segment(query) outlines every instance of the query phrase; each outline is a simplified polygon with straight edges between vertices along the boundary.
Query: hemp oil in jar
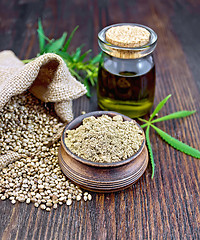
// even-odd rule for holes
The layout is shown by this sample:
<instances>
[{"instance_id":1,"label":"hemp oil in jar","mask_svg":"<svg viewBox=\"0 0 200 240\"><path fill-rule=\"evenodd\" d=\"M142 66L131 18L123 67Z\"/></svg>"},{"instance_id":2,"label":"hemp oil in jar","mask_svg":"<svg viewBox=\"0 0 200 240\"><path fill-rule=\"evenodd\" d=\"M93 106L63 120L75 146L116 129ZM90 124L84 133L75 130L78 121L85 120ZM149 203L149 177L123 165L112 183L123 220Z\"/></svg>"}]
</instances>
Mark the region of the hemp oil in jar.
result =
<instances>
[{"instance_id":1,"label":"hemp oil in jar","mask_svg":"<svg viewBox=\"0 0 200 240\"><path fill-rule=\"evenodd\" d=\"M103 52L101 61L99 67L97 91L98 103L101 108L105 110L113 110L121 113L133 118L145 115L151 108L153 104L154 98L156 80L155 73L155 66L152 53L156 46L157 36L153 30L144 26L136 24L117 24L104 28L99 34L99 44ZM106 35L107 30L109 34L106 38Z\"/></svg>"}]
</instances>

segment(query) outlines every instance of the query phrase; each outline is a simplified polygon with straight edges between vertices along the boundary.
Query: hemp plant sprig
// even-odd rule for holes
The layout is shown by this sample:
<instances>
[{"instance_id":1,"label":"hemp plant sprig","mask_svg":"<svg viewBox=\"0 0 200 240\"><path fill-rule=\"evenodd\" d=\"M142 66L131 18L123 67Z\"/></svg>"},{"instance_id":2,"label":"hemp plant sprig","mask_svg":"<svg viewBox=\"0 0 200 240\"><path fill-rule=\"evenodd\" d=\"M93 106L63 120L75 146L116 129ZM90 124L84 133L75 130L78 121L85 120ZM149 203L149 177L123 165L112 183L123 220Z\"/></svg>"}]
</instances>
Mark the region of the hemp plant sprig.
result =
<instances>
[{"instance_id":1,"label":"hemp plant sprig","mask_svg":"<svg viewBox=\"0 0 200 240\"><path fill-rule=\"evenodd\" d=\"M40 52L36 55L38 56L42 55L46 53L54 53L60 56L64 61L69 69L70 73L86 86L87 90L87 94L85 94L89 97L91 96L90 91L90 85L94 87L97 81L98 69L98 64L100 60L101 56L101 53L94 57L95 58L90 58L89 60L85 61L85 59L91 51L90 49L82 54L81 52L83 45L80 46L76 48L75 52L71 53L68 52L68 49L73 37L75 33L78 28L78 26L74 29L68 38L67 39L67 34L65 31L63 34L59 39L50 39L46 37L42 26L41 20L39 20L38 23L38 30L37 28L39 44ZM24 63L28 63L34 59L30 59L28 60L23 60Z\"/></svg>"},{"instance_id":2,"label":"hemp plant sprig","mask_svg":"<svg viewBox=\"0 0 200 240\"><path fill-rule=\"evenodd\" d=\"M171 96L171 94L164 99L159 103L151 115L149 119L150 120L141 119L143 118L139 118L137 119L145 123L140 127L144 128L146 127L145 135L146 137L146 141L149 152L150 159L152 167L152 179L154 175L155 165L154 160L153 153L150 141L150 137L149 133L150 131L150 127L152 127L163 140L174 148L186 154L196 158L200 159L200 151L194 148L193 148L186 144L174 138L165 132L154 125L155 123L165 121L167 120L180 118L188 116L193 114L197 111L181 111L175 112L171 114L155 119L154 118L163 107L168 100Z\"/></svg>"}]
</instances>

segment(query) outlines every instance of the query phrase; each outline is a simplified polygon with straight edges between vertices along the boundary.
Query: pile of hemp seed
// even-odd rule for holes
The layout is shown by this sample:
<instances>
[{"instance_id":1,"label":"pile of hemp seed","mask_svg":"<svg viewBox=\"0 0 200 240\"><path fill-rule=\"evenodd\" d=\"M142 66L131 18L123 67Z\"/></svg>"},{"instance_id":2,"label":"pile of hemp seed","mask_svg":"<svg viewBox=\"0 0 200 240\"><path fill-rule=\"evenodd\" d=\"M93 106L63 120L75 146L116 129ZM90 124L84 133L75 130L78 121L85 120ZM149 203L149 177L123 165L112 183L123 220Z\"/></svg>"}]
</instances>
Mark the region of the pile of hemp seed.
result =
<instances>
[{"instance_id":1,"label":"pile of hemp seed","mask_svg":"<svg viewBox=\"0 0 200 240\"><path fill-rule=\"evenodd\" d=\"M52 108L47 106L28 92L23 93L23 94L12 97L10 100L0 112L0 157L10 151L13 151L22 155L23 157L19 160L12 163L12 162L2 168L2 164L0 161L0 199L2 200L9 199L14 204L18 201L28 203L34 203L34 206L49 211L53 208L55 209L61 204L71 205L73 200L80 201L83 197L84 201L91 200L92 196L87 192L83 192L80 188L69 181L62 172L58 163L58 149L60 144L58 141L49 146L48 144L53 137L57 132L59 128L63 126L59 119L55 114Z\"/></svg>"}]
</instances>

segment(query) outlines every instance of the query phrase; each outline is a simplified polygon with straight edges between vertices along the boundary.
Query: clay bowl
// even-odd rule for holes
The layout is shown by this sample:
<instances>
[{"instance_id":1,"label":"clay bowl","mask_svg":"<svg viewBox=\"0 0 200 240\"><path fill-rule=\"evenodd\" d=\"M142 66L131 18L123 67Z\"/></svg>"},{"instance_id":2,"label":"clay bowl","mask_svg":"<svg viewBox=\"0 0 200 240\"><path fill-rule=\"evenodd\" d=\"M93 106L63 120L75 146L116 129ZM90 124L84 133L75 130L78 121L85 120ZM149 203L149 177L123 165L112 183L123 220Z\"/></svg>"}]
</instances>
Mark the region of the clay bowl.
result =
<instances>
[{"instance_id":1,"label":"clay bowl","mask_svg":"<svg viewBox=\"0 0 200 240\"><path fill-rule=\"evenodd\" d=\"M112 192L121 190L127 188L133 184L142 176L146 169L148 164L148 152L144 140L139 150L131 157L125 160L117 162L111 163L98 163L90 161L79 157L70 151L67 147L64 141L66 134L66 130L74 129L81 125L84 118L91 116L99 117L105 114L112 117L116 115L121 115L125 121L135 121L130 118L124 115L115 112L107 111L98 111L94 112L91 112L80 116L76 118L67 125L64 130L61 139L61 144L58 155L59 163L64 174L72 181L83 188L91 191L100 192Z\"/></svg>"}]
</instances>

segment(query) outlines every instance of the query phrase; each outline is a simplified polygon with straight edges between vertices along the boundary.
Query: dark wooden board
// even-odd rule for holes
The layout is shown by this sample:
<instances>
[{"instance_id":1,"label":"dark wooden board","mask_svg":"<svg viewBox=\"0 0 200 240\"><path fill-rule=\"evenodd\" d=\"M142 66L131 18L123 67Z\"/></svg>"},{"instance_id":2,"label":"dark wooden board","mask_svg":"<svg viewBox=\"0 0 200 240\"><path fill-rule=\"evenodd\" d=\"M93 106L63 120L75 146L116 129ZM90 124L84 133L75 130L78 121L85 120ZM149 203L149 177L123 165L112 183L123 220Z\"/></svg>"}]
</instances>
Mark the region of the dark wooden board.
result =
<instances>
[{"instance_id":1,"label":"dark wooden board","mask_svg":"<svg viewBox=\"0 0 200 240\"><path fill-rule=\"evenodd\" d=\"M42 19L45 32L49 37L60 37L63 31L71 32L75 26L79 24L79 29L76 34L70 49L71 51L84 42L85 50L92 48L94 54L98 54L97 34L100 29L110 24L121 22L132 22L144 24L154 29L158 35L158 44L155 54L157 82L154 106L167 95L171 93L172 97L161 112L160 116L179 110L190 109L196 109L197 113L191 117L183 119L169 121L157 124L163 130L180 140L196 148L200 149L200 79L200 33L199 29L200 17L200 0L153 1L147 0L109 0L89 0L85 1L77 0L45 0L13 0L9 1L0 0L0 50L12 49L20 59L33 58L38 53L38 43L36 31L38 18ZM93 239L200 239L200 200L199 196L200 176L200 161L177 151L167 145L152 130L151 137L156 166L154 179L151 181L151 166L149 165L146 172L134 186L120 192L109 194L92 194L93 199L89 202L74 202L71 207L63 206L48 213L36 208L31 204L18 203L13 206L9 201L0 201L0 239L6 240L11 239ZM74 101L74 113L77 117L83 110L87 112L97 110L97 101L94 89L92 99L84 97Z\"/></svg>"}]
</instances>

